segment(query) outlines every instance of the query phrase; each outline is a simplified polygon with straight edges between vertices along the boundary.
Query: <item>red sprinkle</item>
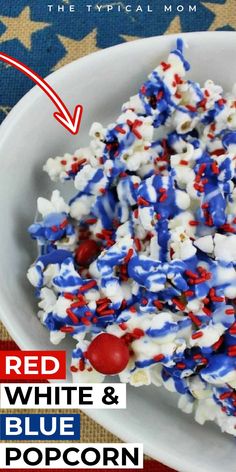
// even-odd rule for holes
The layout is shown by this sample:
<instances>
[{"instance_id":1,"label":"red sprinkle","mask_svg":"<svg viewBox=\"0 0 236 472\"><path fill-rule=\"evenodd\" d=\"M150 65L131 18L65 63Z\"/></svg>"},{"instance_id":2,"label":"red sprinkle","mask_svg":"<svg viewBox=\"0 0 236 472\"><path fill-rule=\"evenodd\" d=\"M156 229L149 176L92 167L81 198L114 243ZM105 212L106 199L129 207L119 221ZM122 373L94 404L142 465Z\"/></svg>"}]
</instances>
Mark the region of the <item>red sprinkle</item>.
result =
<instances>
[{"instance_id":1,"label":"red sprinkle","mask_svg":"<svg viewBox=\"0 0 236 472\"><path fill-rule=\"evenodd\" d=\"M211 165L212 172L217 175L218 173L219 175L220 171L216 162L213 162Z\"/></svg>"},{"instance_id":2,"label":"red sprinkle","mask_svg":"<svg viewBox=\"0 0 236 472\"><path fill-rule=\"evenodd\" d=\"M160 204L161 203L165 201L168 197L167 193L163 193L159 199Z\"/></svg>"},{"instance_id":3,"label":"red sprinkle","mask_svg":"<svg viewBox=\"0 0 236 472\"><path fill-rule=\"evenodd\" d=\"M68 220L66 219L63 221L62 222L59 227L61 228L59 229L64 229L68 224Z\"/></svg>"},{"instance_id":4,"label":"red sprinkle","mask_svg":"<svg viewBox=\"0 0 236 472\"><path fill-rule=\"evenodd\" d=\"M184 311L185 307L185 306L181 301L176 298L172 298L172 302L177 306L178 309L179 307L179 310Z\"/></svg>"},{"instance_id":5,"label":"red sprinkle","mask_svg":"<svg viewBox=\"0 0 236 472\"><path fill-rule=\"evenodd\" d=\"M139 239L140 238L134 238L134 241L137 251L141 251L142 245L141 247L141 243Z\"/></svg>"},{"instance_id":6,"label":"red sprinkle","mask_svg":"<svg viewBox=\"0 0 236 472\"><path fill-rule=\"evenodd\" d=\"M121 328L124 332L127 328L127 324L124 322L123 322L119 324L120 330Z\"/></svg>"},{"instance_id":7,"label":"red sprinkle","mask_svg":"<svg viewBox=\"0 0 236 472\"><path fill-rule=\"evenodd\" d=\"M225 149L223 148L219 148L221 149L217 149L211 152L210 154L212 155L219 156L223 154L225 154Z\"/></svg>"},{"instance_id":8,"label":"red sprinkle","mask_svg":"<svg viewBox=\"0 0 236 472\"><path fill-rule=\"evenodd\" d=\"M181 362L177 362L179 363L176 363L176 367L179 369L184 370L186 368L186 364Z\"/></svg>"},{"instance_id":9,"label":"red sprinkle","mask_svg":"<svg viewBox=\"0 0 236 472\"><path fill-rule=\"evenodd\" d=\"M129 309L130 312L132 313L136 313L137 311L136 307L135 306L131 306Z\"/></svg>"},{"instance_id":10,"label":"red sprinkle","mask_svg":"<svg viewBox=\"0 0 236 472\"><path fill-rule=\"evenodd\" d=\"M226 232L228 232L235 233L235 229L229 224L228 225L227 223L223 225L219 228L222 230Z\"/></svg>"},{"instance_id":11,"label":"red sprinkle","mask_svg":"<svg viewBox=\"0 0 236 472\"><path fill-rule=\"evenodd\" d=\"M62 332L66 333L70 333L74 332L74 328L69 326L63 326L65 327L61 327L60 330Z\"/></svg>"},{"instance_id":12,"label":"red sprinkle","mask_svg":"<svg viewBox=\"0 0 236 472\"><path fill-rule=\"evenodd\" d=\"M206 98L202 99L198 104L198 107L201 107L205 109L205 106L207 102Z\"/></svg>"},{"instance_id":13,"label":"red sprinkle","mask_svg":"<svg viewBox=\"0 0 236 472\"><path fill-rule=\"evenodd\" d=\"M128 264L128 263L133 255L133 251L134 252L132 248L131 247L128 251L128 252L124 259L124 263L127 264Z\"/></svg>"},{"instance_id":14,"label":"red sprinkle","mask_svg":"<svg viewBox=\"0 0 236 472\"><path fill-rule=\"evenodd\" d=\"M206 163L202 163L199 168L198 172L198 176L199 174L201 176L205 171L207 166Z\"/></svg>"},{"instance_id":15,"label":"red sprinkle","mask_svg":"<svg viewBox=\"0 0 236 472\"><path fill-rule=\"evenodd\" d=\"M228 350L232 352L236 352L236 345L230 345L228 348Z\"/></svg>"},{"instance_id":16,"label":"red sprinkle","mask_svg":"<svg viewBox=\"0 0 236 472\"><path fill-rule=\"evenodd\" d=\"M213 220L211 216L209 215L205 215L206 221L205 219L205 224L208 226L213 226Z\"/></svg>"},{"instance_id":17,"label":"red sprinkle","mask_svg":"<svg viewBox=\"0 0 236 472\"><path fill-rule=\"evenodd\" d=\"M134 128L133 127L132 132L137 138L138 139L142 139L142 137L141 132L140 134L136 128Z\"/></svg>"},{"instance_id":18,"label":"red sprinkle","mask_svg":"<svg viewBox=\"0 0 236 472\"><path fill-rule=\"evenodd\" d=\"M81 321L84 325L89 326L91 325L91 323L86 317L82 317L81 320Z\"/></svg>"},{"instance_id":19,"label":"red sprinkle","mask_svg":"<svg viewBox=\"0 0 236 472\"><path fill-rule=\"evenodd\" d=\"M111 301L109 298L105 297L103 298L101 298L96 301L97 305L98 305L102 304L106 302L107 304L112 302Z\"/></svg>"},{"instance_id":20,"label":"red sprinkle","mask_svg":"<svg viewBox=\"0 0 236 472\"><path fill-rule=\"evenodd\" d=\"M214 288L211 288L209 292L209 295L212 301L215 302L222 302L224 301L224 297L216 296L216 293Z\"/></svg>"},{"instance_id":21,"label":"red sprinkle","mask_svg":"<svg viewBox=\"0 0 236 472\"><path fill-rule=\"evenodd\" d=\"M200 360L202 357L202 355L200 354L195 354L193 357L194 360Z\"/></svg>"},{"instance_id":22,"label":"red sprinkle","mask_svg":"<svg viewBox=\"0 0 236 472\"><path fill-rule=\"evenodd\" d=\"M225 312L226 315L234 315L235 314L235 310L233 308L231 309L226 309Z\"/></svg>"},{"instance_id":23,"label":"red sprinkle","mask_svg":"<svg viewBox=\"0 0 236 472\"><path fill-rule=\"evenodd\" d=\"M209 362L207 358L202 357L201 359L201 363L204 364L208 364L208 362Z\"/></svg>"},{"instance_id":24,"label":"red sprinkle","mask_svg":"<svg viewBox=\"0 0 236 472\"><path fill-rule=\"evenodd\" d=\"M97 313L101 313L102 311L108 307L108 303L106 302L103 303L98 305L97 310L96 309Z\"/></svg>"},{"instance_id":25,"label":"red sprinkle","mask_svg":"<svg viewBox=\"0 0 236 472\"><path fill-rule=\"evenodd\" d=\"M85 364L83 359L80 359L79 362L79 369L80 371L84 371L85 369Z\"/></svg>"},{"instance_id":26,"label":"red sprinkle","mask_svg":"<svg viewBox=\"0 0 236 472\"><path fill-rule=\"evenodd\" d=\"M224 298L222 297L212 296L211 299L213 302L223 302L224 300Z\"/></svg>"},{"instance_id":27,"label":"red sprinkle","mask_svg":"<svg viewBox=\"0 0 236 472\"><path fill-rule=\"evenodd\" d=\"M198 277L198 275L193 272L189 270L186 270L185 272L187 276L193 278L193 279L197 279Z\"/></svg>"},{"instance_id":28,"label":"red sprinkle","mask_svg":"<svg viewBox=\"0 0 236 472\"><path fill-rule=\"evenodd\" d=\"M132 133L138 138L136 139L142 139L142 136L137 129L137 127L141 126L144 123L140 120L135 120L132 124L132 121L131 120L127 120L127 124L128 124L130 128Z\"/></svg>"},{"instance_id":29,"label":"red sprinkle","mask_svg":"<svg viewBox=\"0 0 236 472\"><path fill-rule=\"evenodd\" d=\"M75 324L79 322L79 321L77 317L69 307L66 311L67 314L73 322L74 324L75 322Z\"/></svg>"},{"instance_id":30,"label":"red sprinkle","mask_svg":"<svg viewBox=\"0 0 236 472\"><path fill-rule=\"evenodd\" d=\"M126 134L126 132L122 127L118 126L116 126L115 129L116 131L122 134Z\"/></svg>"},{"instance_id":31,"label":"red sprinkle","mask_svg":"<svg viewBox=\"0 0 236 472\"><path fill-rule=\"evenodd\" d=\"M223 341L223 336L221 336L217 342L212 346L214 350L218 350L221 345L222 345Z\"/></svg>"},{"instance_id":32,"label":"red sprinkle","mask_svg":"<svg viewBox=\"0 0 236 472\"><path fill-rule=\"evenodd\" d=\"M141 301L141 305L146 306L148 304L148 300L145 298L144 297Z\"/></svg>"},{"instance_id":33,"label":"red sprinkle","mask_svg":"<svg viewBox=\"0 0 236 472\"><path fill-rule=\"evenodd\" d=\"M82 307L86 305L86 302L84 301L77 301L71 304L71 306L72 310L74 308L78 308Z\"/></svg>"},{"instance_id":34,"label":"red sprinkle","mask_svg":"<svg viewBox=\"0 0 236 472\"><path fill-rule=\"evenodd\" d=\"M100 188L99 191L100 193L105 194L106 193L106 189L104 188Z\"/></svg>"},{"instance_id":35,"label":"red sprinkle","mask_svg":"<svg viewBox=\"0 0 236 472\"><path fill-rule=\"evenodd\" d=\"M223 400L231 397L232 395L232 393L230 392L226 392L222 393L219 397L222 401Z\"/></svg>"},{"instance_id":36,"label":"red sprinkle","mask_svg":"<svg viewBox=\"0 0 236 472\"><path fill-rule=\"evenodd\" d=\"M144 336L145 334L145 333L142 329L138 328L135 328L132 333L133 336L138 339Z\"/></svg>"},{"instance_id":37,"label":"red sprinkle","mask_svg":"<svg viewBox=\"0 0 236 472\"><path fill-rule=\"evenodd\" d=\"M190 279L189 282L190 285L194 285L206 282L206 281L211 279L211 275L212 274L208 273L207 274L201 277L196 279L197 278L193 279Z\"/></svg>"},{"instance_id":38,"label":"red sprinkle","mask_svg":"<svg viewBox=\"0 0 236 472\"><path fill-rule=\"evenodd\" d=\"M79 291L83 293L84 292L90 289L95 287L97 284L95 280L91 280L91 281L81 287L80 287Z\"/></svg>"},{"instance_id":39,"label":"red sprinkle","mask_svg":"<svg viewBox=\"0 0 236 472\"><path fill-rule=\"evenodd\" d=\"M198 111L196 110L198 109L194 106L190 105L186 105L186 107L189 111L194 112Z\"/></svg>"},{"instance_id":40,"label":"red sprinkle","mask_svg":"<svg viewBox=\"0 0 236 472\"><path fill-rule=\"evenodd\" d=\"M91 219L87 219L85 222L86 224L91 225L96 223L97 222L97 218L89 218Z\"/></svg>"},{"instance_id":41,"label":"red sprinkle","mask_svg":"<svg viewBox=\"0 0 236 472\"><path fill-rule=\"evenodd\" d=\"M211 310L209 308L205 307L203 307L202 310L207 316L211 316L212 314Z\"/></svg>"},{"instance_id":42,"label":"red sprinkle","mask_svg":"<svg viewBox=\"0 0 236 472\"><path fill-rule=\"evenodd\" d=\"M170 67L171 69L171 64L165 63L166 62L161 62L161 64L163 71L165 71L169 69Z\"/></svg>"},{"instance_id":43,"label":"red sprinkle","mask_svg":"<svg viewBox=\"0 0 236 472\"><path fill-rule=\"evenodd\" d=\"M210 299L206 297L202 300L205 305L209 303L210 301Z\"/></svg>"},{"instance_id":44,"label":"red sprinkle","mask_svg":"<svg viewBox=\"0 0 236 472\"><path fill-rule=\"evenodd\" d=\"M193 312L189 312L188 315L192 322L198 327L200 327L202 323L201 322Z\"/></svg>"},{"instance_id":45,"label":"red sprinkle","mask_svg":"<svg viewBox=\"0 0 236 472\"><path fill-rule=\"evenodd\" d=\"M178 74L174 74L174 78L177 85L184 83L183 82L183 81L179 75Z\"/></svg>"},{"instance_id":46,"label":"red sprinkle","mask_svg":"<svg viewBox=\"0 0 236 472\"><path fill-rule=\"evenodd\" d=\"M160 311L163 307L163 303L162 302L158 300L154 300L153 303L153 305L159 309Z\"/></svg>"},{"instance_id":47,"label":"red sprinkle","mask_svg":"<svg viewBox=\"0 0 236 472\"><path fill-rule=\"evenodd\" d=\"M203 336L203 332L202 331L198 331L192 334L192 339L197 339Z\"/></svg>"},{"instance_id":48,"label":"red sprinkle","mask_svg":"<svg viewBox=\"0 0 236 472\"><path fill-rule=\"evenodd\" d=\"M196 183L193 184L195 185L193 185L196 190L202 193L203 191L204 193L204 187Z\"/></svg>"},{"instance_id":49,"label":"red sprinkle","mask_svg":"<svg viewBox=\"0 0 236 472\"><path fill-rule=\"evenodd\" d=\"M189 297L194 296L194 292L191 290L187 290L182 293L187 297Z\"/></svg>"},{"instance_id":50,"label":"red sprinkle","mask_svg":"<svg viewBox=\"0 0 236 472\"><path fill-rule=\"evenodd\" d=\"M94 314L92 312L88 310L89 311L85 311L84 314L86 317L90 317Z\"/></svg>"},{"instance_id":51,"label":"red sprinkle","mask_svg":"<svg viewBox=\"0 0 236 472\"><path fill-rule=\"evenodd\" d=\"M68 293L65 292L63 296L65 296L63 297L70 300L74 300L75 296L75 295Z\"/></svg>"},{"instance_id":52,"label":"red sprinkle","mask_svg":"<svg viewBox=\"0 0 236 472\"><path fill-rule=\"evenodd\" d=\"M140 197L142 196L138 197L137 201L138 205L149 206L150 204L149 202L142 197Z\"/></svg>"},{"instance_id":53,"label":"red sprinkle","mask_svg":"<svg viewBox=\"0 0 236 472\"><path fill-rule=\"evenodd\" d=\"M227 353L229 357L236 357L236 347L235 345L235 349L228 349Z\"/></svg>"},{"instance_id":54,"label":"red sprinkle","mask_svg":"<svg viewBox=\"0 0 236 472\"><path fill-rule=\"evenodd\" d=\"M86 159L83 159L79 160L80 161L74 163L71 165L71 169L73 173L77 173L79 169L79 167L82 167L80 166L84 164L88 161Z\"/></svg>"},{"instance_id":55,"label":"red sprinkle","mask_svg":"<svg viewBox=\"0 0 236 472\"><path fill-rule=\"evenodd\" d=\"M156 96L157 100L157 101L161 100L164 94L162 90L159 90L159 91Z\"/></svg>"},{"instance_id":56,"label":"red sprinkle","mask_svg":"<svg viewBox=\"0 0 236 472\"><path fill-rule=\"evenodd\" d=\"M217 101L217 102L219 106L223 106L226 102L226 100L222 98Z\"/></svg>"},{"instance_id":57,"label":"red sprinkle","mask_svg":"<svg viewBox=\"0 0 236 472\"><path fill-rule=\"evenodd\" d=\"M190 220L189 223L190 226L198 226L199 224L199 222L195 220Z\"/></svg>"},{"instance_id":58,"label":"red sprinkle","mask_svg":"<svg viewBox=\"0 0 236 472\"><path fill-rule=\"evenodd\" d=\"M99 314L103 316L109 315L113 315L115 312L115 310L114 309L108 309L104 311Z\"/></svg>"},{"instance_id":59,"label":"red sprinkle","mask_svg":"<svg viewBox=\"0 0 236 472\"><path fill-rule=\"evenodd\" d=\"M119 177L122 178L126 178L128 175L126 172L122 171L121 173L120 171Z\"/></svg>"},{"instance_id":60,"label":"red sprinkle","mask_svg":"<svg viewBox=\"0 0 236 472\"><path fill-rule=\"evenodd\" d=\"M182 97L183 96L179 93L177 92L176 91L175 96L177 99L181 99Z\"/></svg>"}]
</instances>

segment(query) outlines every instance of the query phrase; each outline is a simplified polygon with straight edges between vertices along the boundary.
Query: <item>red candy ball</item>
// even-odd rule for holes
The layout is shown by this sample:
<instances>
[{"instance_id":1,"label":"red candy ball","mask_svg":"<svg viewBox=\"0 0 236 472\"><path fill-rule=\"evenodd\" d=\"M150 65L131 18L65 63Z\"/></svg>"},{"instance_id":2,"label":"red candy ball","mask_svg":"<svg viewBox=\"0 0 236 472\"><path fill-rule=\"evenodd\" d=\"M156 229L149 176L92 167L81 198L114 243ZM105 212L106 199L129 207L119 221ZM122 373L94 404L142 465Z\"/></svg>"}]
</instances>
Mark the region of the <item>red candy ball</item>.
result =
<instances>
[{"instance_id":1,"label":"red candy ball","mask_svg":"<svg viewBox=\"0 0 236 472\"><path fill-rule=\"evenodd\" d=\"M82 242L81 242L75 253L75 257L76 261L79 265L87 267L96 257L99 253L100 252L100 248L96 241L92 240L86 240Z\"/></svg>"},{"instance_id":2,"label":"red candy ball","mask_svg":"<svg viewBox=\"0 0 236 472\"><path fill-rule=\"evenodd\" d=\"M129 359L129 350L123 339L111 334L106 333L102 333L95 338L91 343L88 348L87 353L87 357L93 367L99 372L106 375L112 375L117 374L124 370L128 363Z\"/></svg>"}]
</instances>

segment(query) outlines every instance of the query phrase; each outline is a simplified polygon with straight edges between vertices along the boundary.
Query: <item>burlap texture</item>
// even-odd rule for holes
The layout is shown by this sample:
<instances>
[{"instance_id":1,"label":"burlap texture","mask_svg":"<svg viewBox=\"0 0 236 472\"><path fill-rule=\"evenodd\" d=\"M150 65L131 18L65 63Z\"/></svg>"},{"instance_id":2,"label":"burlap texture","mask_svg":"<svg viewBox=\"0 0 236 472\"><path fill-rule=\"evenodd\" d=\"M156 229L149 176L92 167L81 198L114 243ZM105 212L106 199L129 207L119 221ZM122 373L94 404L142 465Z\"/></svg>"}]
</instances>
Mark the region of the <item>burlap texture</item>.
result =
<instances>
[{"instance_id":1,"label":"burlap texture","mask_svg":"<svg viewBox=\"0 0 236 472\"><path fill-rule=\"evenodd\" d=\"M11 339L5 327L1 322L0 325L0 341L6 341L10 339Z\"/></svg>"}]
</instances>

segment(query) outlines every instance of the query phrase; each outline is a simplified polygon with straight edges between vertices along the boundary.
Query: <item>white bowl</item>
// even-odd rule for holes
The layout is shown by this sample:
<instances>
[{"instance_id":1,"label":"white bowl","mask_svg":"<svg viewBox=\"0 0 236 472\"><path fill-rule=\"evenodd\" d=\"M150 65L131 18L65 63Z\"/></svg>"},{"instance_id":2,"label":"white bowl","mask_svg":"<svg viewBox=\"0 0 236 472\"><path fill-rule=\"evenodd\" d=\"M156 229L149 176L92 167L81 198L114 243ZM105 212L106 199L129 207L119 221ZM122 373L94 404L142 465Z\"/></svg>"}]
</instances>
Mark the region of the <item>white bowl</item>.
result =
<instances>
[{"instance_id":1,"label":"white bowl","mask_svg":"<svg viewBox=\"0 0 236 472\"><path fill-rule=\"evenodd\" d=\"M88 128L93 121L99 121L106 124L118 115L121 105L130 95L134 94L146 76L168 52L175 43L176 36L161 36L124 44L93 54L72 63L51 75L48 79L72 110L77 103L82 103L84 107L83 121L79 135L74 137L58 124L53 117L54 107L43 93L35 87L15 106L0 128L0 204L1 226L0 303L1 319L18 345L23 349L52 349L47 330L41 326L35 315L36 309L32 288L26 280L25 274L36 253L36 249L27 234L27 228L34 218L36 207L36 200L39 195L49 196L54 187L42 169L43 164L49 156L60 155L67 150L72 151L88 142ZM88 411L89 415L108 429L126 441L144 443L145 453L181 472L235 472L236 454L235 440L221 433L214 424L207 423L203 428L195 423L192 417L184 414L176 409L176 396L160 389L146 387L138 389L130 388L128 394L128 409L124 411ZM236 80L236 32L212 32L210 33L193 33L182 35L189 47L186 54L192 66L190 77L202 82L209 77L229 90Z\"/></svg>"}]
</instances>

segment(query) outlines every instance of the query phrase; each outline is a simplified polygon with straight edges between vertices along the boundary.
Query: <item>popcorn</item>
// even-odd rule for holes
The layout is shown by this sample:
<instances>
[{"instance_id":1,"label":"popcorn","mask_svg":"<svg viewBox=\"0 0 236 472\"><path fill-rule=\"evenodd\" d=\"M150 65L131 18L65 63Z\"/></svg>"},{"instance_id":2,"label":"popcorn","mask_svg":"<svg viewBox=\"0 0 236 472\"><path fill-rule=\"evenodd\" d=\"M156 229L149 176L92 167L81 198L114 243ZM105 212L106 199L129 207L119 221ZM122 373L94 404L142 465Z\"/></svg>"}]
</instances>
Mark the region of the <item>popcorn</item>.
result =
<instances>
[{"instance_id":1,"label":"popcorn","mask_svg":"<svg viewBox=\"0 0 236 472\"><path fill-rule=\"evenodd\" d=\"M210 79L202 86L184 77L189 66L184 57L182 40L178 40L176 48L149 76L136 95L131 97L122 107L122 112L115 122L105 127L99 123L94 123L90 130L91 141L88 147L79 149L75 153L49 159L43 168L53 181L69 181L76 194L67 204L56 189L49 200L38 198L38 210L43 220L35 222L29 229L31 235L38 243L40 255L28 271L28 279L35 288L39 303L39 320L49 329L51 343L58 344L65 336L71 336L77 343L72 354L71 372L75 382L102 382L107 374L118 374L121 381L136 387L152 384L180 394L179 407L186 413L194 412L196 421L202 424L207 420L215 421L223 431L236 435L236 325L235 309L236 289L236 201L235 172L236 140L236 87L228 95Z\"/></svg>"}]
</instances>

